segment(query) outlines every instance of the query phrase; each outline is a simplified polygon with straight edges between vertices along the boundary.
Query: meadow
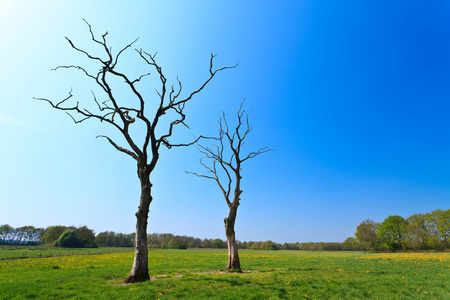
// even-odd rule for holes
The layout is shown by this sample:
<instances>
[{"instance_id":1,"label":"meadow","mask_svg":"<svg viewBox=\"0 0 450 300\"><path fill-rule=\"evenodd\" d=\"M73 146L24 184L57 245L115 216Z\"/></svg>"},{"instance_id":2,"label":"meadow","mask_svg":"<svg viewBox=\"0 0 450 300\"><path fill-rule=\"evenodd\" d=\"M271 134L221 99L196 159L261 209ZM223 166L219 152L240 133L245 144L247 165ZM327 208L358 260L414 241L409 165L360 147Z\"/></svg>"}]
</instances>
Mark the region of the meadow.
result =
<instances>
[{"instance_id":1,"label":"meadow","mask_svg":"<svg viewBox=\"0 0 450 300\"><path fill-rule=\"evenodd\" d=\"M450 253L391 253L331 252L271 251L239 251L244 273L224 273L220 271L227 263L227 250L150 250L149 258L150 281L128 285L121 284L130 270L133 260L133 252L28 259L8 260L0 260L0 299L60 299L64 298L85 299L367 299L450 299Z\"/></svg>"},{"instance_id":2,"label":"meadow","mask_svg":"<svg viewBox=\"0 0 450 300\"><path fill-rule=\"evenodd\" d=\"M121 252L134 252L134 248L118 248L120 247L112 248L60 248L37 246L20 246L14 245L10 246L4 245L0 245L0 260L20 258L39 258L59 256L85 255L96 254L116 253Z\"/></svg>"}]
</instances>

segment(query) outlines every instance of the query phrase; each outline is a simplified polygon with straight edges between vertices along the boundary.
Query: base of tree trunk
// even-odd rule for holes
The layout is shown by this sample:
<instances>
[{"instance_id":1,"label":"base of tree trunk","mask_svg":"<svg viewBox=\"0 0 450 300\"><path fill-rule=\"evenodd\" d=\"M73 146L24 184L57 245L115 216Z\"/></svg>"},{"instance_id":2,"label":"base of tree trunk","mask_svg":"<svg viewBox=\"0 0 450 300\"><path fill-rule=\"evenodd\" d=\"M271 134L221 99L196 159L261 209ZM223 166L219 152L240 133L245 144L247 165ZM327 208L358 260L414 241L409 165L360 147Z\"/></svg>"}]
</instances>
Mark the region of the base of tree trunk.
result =
<instances>
[{"instance_id":1,"label":"base of tree trunk","mask_svg":"<svg viewBox=\"0 0 450 300\"><path fill-rule=\"evenodd\" d=\"M229 243L229 248L230 246L229 253L229 257L227 265L225 269L228 272L241 272L241 268L240 261L238 253L237 245L236 243ZM235 239L234 238L234 235L233 237L231 240Z\"/></svg>"},{"instance_id":2,"label":"base of tree trunk","mask_svg":"<svg viewBox=\"0 0 450 300\"><path fill-rule=\"evenodd\" d=\"M231 269L228 268L224 270L227 272L234 273L242 273L242 270L239 268L237 268Z\"/></svg>"},{"instance_id":3,"label":"base of tree trunk","mask_svg":"<svg viewBox=\"0 0 450 300\"><path fill-rule=\"evenodd\" d=\"M150 280L150 279L149 275L145 276L128 275L128 276L124 281L125 284L128 284L141 282L145 281Z\"/></svg>"}]
</instances>

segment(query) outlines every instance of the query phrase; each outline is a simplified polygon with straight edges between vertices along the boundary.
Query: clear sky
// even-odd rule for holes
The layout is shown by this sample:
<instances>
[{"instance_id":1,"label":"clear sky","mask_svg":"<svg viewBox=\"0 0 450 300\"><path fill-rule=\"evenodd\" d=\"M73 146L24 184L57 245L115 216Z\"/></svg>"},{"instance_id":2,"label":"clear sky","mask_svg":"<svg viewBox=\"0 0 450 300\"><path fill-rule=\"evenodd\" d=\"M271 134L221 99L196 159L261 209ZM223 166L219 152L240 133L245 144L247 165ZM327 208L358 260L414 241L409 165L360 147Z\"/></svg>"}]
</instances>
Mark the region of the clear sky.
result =
<instances>
[{"instance_id":1,"label":"clear sky","mask_svg":"<svg viewBox=\"0 0 450 300\"><path fill-rule=\"evenodd\" d=\"M380 222L390 215L408 215L450 208L450 4L446 1L359 1L41 1L2 0L0 6L0 223L13 226L86 225L98 233L106 230L127 233L134 231L140 189L134 161L95 136L105 134L121 139L107 124L91 121L75 125L69 116L32 97L65 98L71 87L78 102L89 101L91 87L79 71L49 71L58 65L79 64L95 71L95 67L66 43L65 35L86 50L99 51L92 43L84 18L90 22L96 35L109 31L108 40L116 51L140 36L136 46L150 53L158 52L157 59L170 82L175 83L178 75L186 91L191 91L207 78L210 53L217 54L216 67L240 64L238 68L220 73L203 92L190 103L186 111L190 133L177 135L183 142L198 134L214 135L222 109L232 118L243 98L247 98L246 105L253 128L245 149L251 151L268 145L276 151L261 155L243 165L242 198L235 231L239 240L272 240L277 242L342 241L354 234L357 225L367 218ZM202 172L198 162L200 153L193 147L189 149L162 150L160 162L152 176L154 184L154 200L150 207L149 232L178 234L206 238L225 238L223 218L227 216L227 205L214 182L188 175L183 170ZM148 72L130 50L122 69L131 72ZM154 82L150 80L140 87L154 101Z\"/></svg>"}]
</instances>

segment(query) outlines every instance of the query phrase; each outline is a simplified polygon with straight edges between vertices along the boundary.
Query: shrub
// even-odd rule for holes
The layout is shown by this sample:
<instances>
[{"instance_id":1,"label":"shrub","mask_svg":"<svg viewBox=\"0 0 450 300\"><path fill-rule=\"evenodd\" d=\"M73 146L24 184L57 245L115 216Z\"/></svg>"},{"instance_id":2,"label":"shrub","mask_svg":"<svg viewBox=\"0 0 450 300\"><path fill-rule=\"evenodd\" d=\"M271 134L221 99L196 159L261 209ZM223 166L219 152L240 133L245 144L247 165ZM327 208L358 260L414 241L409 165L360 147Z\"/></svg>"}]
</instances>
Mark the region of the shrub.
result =
<instances>
[{"instance_id":1,"label":"shrub","mask_svg":"<svg viewBox=\"0 0 450 300\"><path fill-rule=\"evenodd\" d=\"M70 229L66 229L61 235L58 240L57 244L59 245L57 246L68 248L75 248L80 246L80 244L76 236L75 231L76 230Z\"/></svg>"},{"instance_id":2,"label":"shrub","mask_svg":"<svg viewBox=\"0 0 450 300\"><path fill-rule=\"evenodd\" d=\"M212 241L211 246L213 248L224 248L226 247L226 243L222 240L218 238Z\"/></svg>"},{"instance_id":3,"label":"shrub","mask_svg":"<svg viewBox=\"0 0 450 300\"><path fill-rule=\"evenodd\" d=\"M65 226L61 226L57 225L59 226L48 226L44 233L42 239L44 243L49 245L53 244L58 241L59 238L66 229L69 229Z\"/></svg>"},{"instance_id":4,"label":"shrub","mask_svg":"<svg viewBox=\"0 0 450 300\"><path fill-rule=\"evenodd\" d=\"M94 231L90 229L85 226L74 229L76 237L78 241L79 247L84 248L97 248L98 246L95 240L95 236L93 232Z\"/></svg>"}]
</instances>

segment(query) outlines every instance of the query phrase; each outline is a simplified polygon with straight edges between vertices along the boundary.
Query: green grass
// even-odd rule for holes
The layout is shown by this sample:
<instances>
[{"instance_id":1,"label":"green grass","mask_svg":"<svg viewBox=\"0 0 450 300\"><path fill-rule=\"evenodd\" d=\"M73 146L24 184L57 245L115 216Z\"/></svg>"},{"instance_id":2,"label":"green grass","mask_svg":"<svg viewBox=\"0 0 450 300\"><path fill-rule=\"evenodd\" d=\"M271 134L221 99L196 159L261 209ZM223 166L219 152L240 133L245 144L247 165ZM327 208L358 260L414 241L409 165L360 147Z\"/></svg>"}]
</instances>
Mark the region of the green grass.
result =
<instances>
[{"instance_id":1,"label":"green grass","mask_svg":"<svg viewBox=\"0 0 450 300\"><path fill-rule=\"evenodd\" d=\"M244 273L223 273L217 272L225 267L227 259L227 252L222 250L151 250L149 254L151 281L128 285L120 285L132 266L133 252L123 253L0 261L0 299L60 299L64 298L87 299L342 299L450 299L450 254L415 254L411 253L383 254L331 252L241 251L240 256Z\"/></svg>"},{"instance_id":2,"label":"green grass","mask_svg":"<svg viewBox=\"0 0 450 300\"><path fill-rule=\"evenodd\" d=\"M4 245L0 245L0 260L8 259L21 258L39 258L57 256L78 255L108 253L126 252L130 252L134 251L134 248L59 248L39 246L18 246L14 245L10 246Z\"/></svg>"}]
</instances>

